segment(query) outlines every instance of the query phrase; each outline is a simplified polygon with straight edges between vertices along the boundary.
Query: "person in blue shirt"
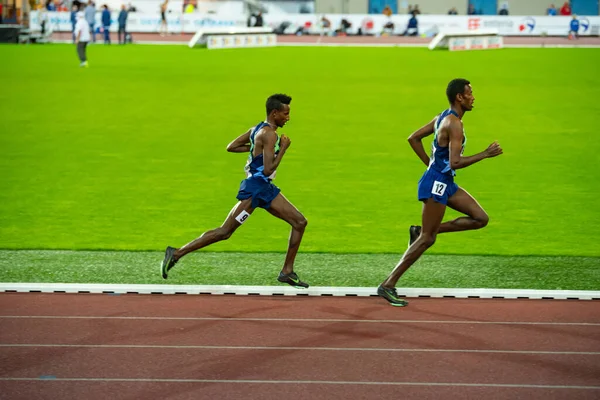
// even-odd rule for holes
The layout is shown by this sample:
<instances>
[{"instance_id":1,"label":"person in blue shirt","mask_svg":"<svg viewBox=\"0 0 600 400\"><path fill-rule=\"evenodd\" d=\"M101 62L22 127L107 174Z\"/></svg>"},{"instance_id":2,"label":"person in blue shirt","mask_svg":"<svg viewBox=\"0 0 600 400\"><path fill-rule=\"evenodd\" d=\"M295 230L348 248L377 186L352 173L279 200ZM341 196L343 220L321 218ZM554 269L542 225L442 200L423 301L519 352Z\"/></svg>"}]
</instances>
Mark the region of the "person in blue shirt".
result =
<instances>
[{"instance_id":1,"label":"person in blue shirt","mask_svg":"<svg viewBox=\"0 0 600 400\"><path fill-rule=\"evenodd\" d=\"M125 44L126 42L126 26L128 14L127 10L125 5L122 5L121 10L118 16L118 43L121 44ZM123 39L121 42L121 35L123 35Z\"/></svg>"},{"instance_id":2,"label":"person in blue shirt","mask_svg":"<svg viewBox=\"0 0 600 400\"><path fill-rule=\"evenodd\" d=\"M551 4L549 8L547 10L547 15L550 16L556 16L557 14L557 10L554 5L555 4Z\"/></svg>"},{"instance_id":3,"label":"person in blue shirt","mask_svg":"<svg viewBox=\"0 0 600 400\"><path fill-rule=\"evenodd\" d=\"M418 21L416 17L416 15L417 15L415 11L412 12L412 17L409 19L407 27L404 33L402 34L405 36L418 36Z\"/></svg>"},{"instance_id":4,"label":"person in blue shirt","mask_svg":"<svg viewBox=\"0 0 600 400\"><path fill-rule=\"evenodd\" d=\"M409 302L398 297L395 287L399 279L409 267L415 263L425 251L434 244L438 233L454 232L478 229L485 227L489 220L488 215L474 198L454 182L455 170L467 167L484 159L502 155L502 149L496 141L485 150L472 156L463 156L466 139L462 119L465 113L473 109L474 98L470 82L465 79L454 79L447 86L446 93L450 106L427 124L410 135L408 141L414 151L427 168L418 184L418 200L423 202L422 226L410 226L409 231L409 247L390 275L381 284L377 290L378 295L384 298L393 306L406 306ZM442 222L447 206L466 215L450 221ZM434 133L431 157L425 151L422 140Z\"/></svg>"},{"instance_id":5,"label":"person in blue shirt","mask_svg":"<svg viewBox=\"0 0 600 400\"><path fill-rule=\"evenodd\" d=\"M103 28L104 36L104 44L111 44L110 35L110 31L109 33L111 22L111 14L109 10L107 5L103 5L103 10L101 16L101 20Z\"/></svg>"},{"instance_id":6,"label":"person in blue shirt","mask_svg":"<svg viewBox=\"0 0 600 400\"><path fill-rule=\"evenodd\" d=\"M77 16L78 8L75 4L74 6L73 4L70 16L70 20L72 25L72 38L74 44L76 40L75 35L75 28L77 21Z\"/></svg>"},{"instance_id":7,"label":"person in blue shirt","mask_svg":"<svg viewBox=\"0 0 600 400\"><path fill-rule=\"evenodd\" d=\"M574 38L572 39L577 39L578 37L578 33L580 25L576 15L573 15L572 19L570 22L569 39Z\"/></svg>"},{"instance_id":8,"label":"person in blue shirt","mask_svg":"<svg viewBox=\"0 0 600 400\"><path fill-rule=\"evenodd\" d=\"M284 264L277 278L278 281L299 288L309 288L308 284L300 280L294 269L294 262L308 221L297 208L283 196L279 188L271 183L291 143L289 137L277 134L277 129L282 127L290 120L290 105L292 98L284 94L274 94L267 99L266 106L267 118L238 137L227 146L227 151L237 153L248 153L245 169L246 177L241 183L236 197L238 201L220 227L205 232L200 237L180 248L166 247L164 259L161 264L161 276L167 280L169 270L185 255L220 241L227 240L251 215L256 208L263 208L272 215L287 222L292 228ZM262 241L265 237L257 237L253 240Z\"/></svg>"},{"instance_id":9,"label":"person in blue shirt","mask_svg":"<svg viewBox=\"0 0 600 400\"><path fill-rule=\"evenodd\" d=\"M96 43L95 31L95 27L96 9L95 5L93 1L90 1L86 7L85 10L85 17L90 27L90 32L92 40L92 42Z\"/></svg>"}]
</instances>

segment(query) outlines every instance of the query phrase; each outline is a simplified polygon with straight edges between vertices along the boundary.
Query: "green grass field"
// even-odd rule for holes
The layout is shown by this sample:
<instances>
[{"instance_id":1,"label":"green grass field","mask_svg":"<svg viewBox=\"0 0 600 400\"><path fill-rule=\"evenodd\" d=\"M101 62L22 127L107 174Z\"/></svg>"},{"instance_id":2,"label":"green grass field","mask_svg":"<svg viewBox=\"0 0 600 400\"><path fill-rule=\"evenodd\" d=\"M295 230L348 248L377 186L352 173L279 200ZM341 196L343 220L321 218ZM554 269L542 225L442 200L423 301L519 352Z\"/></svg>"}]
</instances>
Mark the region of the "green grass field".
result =
<instances>
[{"instance_id":1,"label":"green grass field","mask_svg":"<svg viewBox=\"0 0 600 400\"><path fill-rule=\"evenodd\" d=\"M136 258L139 271L146 271L147 254L153 254L152 274L166 244L179 246L221 223L234 203L246 155L225 153L227 143L263 118L265 97L277 91L293 95L292 120L281 132L291 136L292 145L278 171L276 183L309 220L297 267L311 270L313 284L333 285L312 262L341 273L363 269L366 275L354 272L339 285L358 286L381 281L406 247L408 225L419 223L421 207L416 200L416 184L424 168L405 141L408 135L446 107L445 84L456 76L472 80L477 107L464 118L468 141L465 154L477 153L497 139L506 154L459 171L456 181L478 199L491 217L489 226L481 231L443 235L405 280L420 286L589 288L600 281L599 210L594 201L600 194L600 142L594 137L600 122L600 51L596 49L509 49L466 53L393 48L282 48L209 51L178 46L92 46L88 52L90 69L79 69L73 45L23 46L0 45L0 71L2 75L0 134L0 205L1 281L49 281L44 266L54 265L58 281L112 282L123 268L102 260L107 253L91 252L82 257L97 268L80 268L87 273L73 273L61 256L79 253L15 252L11 250L149 250L157 253L121 253ZM285 252L289 228L260 209L230 240L210 247L212 253L196 257L209 270L219 257L219 272L207 281L200 268L187 267L169 283L214 283L271 284L281 255L271 255L266 263L258 252ZM248 253L247 278L229 278L240 265L240 252ZM565 264L577 277L552 281L553 274L565 275ZM132 283L153 282L157 276L133 275ZM470 279L437 279L461 274Z\"/></svg>"}]
</instances>

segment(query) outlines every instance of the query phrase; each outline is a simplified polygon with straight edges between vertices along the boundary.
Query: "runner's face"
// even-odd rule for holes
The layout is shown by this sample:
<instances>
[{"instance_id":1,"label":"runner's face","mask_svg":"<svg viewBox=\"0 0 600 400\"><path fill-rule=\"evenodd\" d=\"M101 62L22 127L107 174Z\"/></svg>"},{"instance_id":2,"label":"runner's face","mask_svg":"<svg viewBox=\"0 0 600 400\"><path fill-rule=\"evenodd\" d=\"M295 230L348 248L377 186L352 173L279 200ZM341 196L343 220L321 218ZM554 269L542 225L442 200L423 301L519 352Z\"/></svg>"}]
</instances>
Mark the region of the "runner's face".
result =
<instances>
[{"instance_id":1,"label":"runner's face","mask_svg":"<svg viewBox=\"0 0 600 400\"><path fill-rule=\"evenodd\" d=\"M289 121L290 117L290 106L284 104L280 110L276 110L274 114L274 118L275 122L278 127L282 127Z\"/></svg>"},{"instance_id":2,"label":"runner's face","mask_svg":"<svg viewBox=\"0 0 600 400\"><path fill-rule=\"evenodd\" d=\"M474 99L472 88L470 84L466 85L463 94L459 95L461 100L460 104L464 111L470 111L473 109L474 105L475 97Z\"/></svg>"}]
</instances>

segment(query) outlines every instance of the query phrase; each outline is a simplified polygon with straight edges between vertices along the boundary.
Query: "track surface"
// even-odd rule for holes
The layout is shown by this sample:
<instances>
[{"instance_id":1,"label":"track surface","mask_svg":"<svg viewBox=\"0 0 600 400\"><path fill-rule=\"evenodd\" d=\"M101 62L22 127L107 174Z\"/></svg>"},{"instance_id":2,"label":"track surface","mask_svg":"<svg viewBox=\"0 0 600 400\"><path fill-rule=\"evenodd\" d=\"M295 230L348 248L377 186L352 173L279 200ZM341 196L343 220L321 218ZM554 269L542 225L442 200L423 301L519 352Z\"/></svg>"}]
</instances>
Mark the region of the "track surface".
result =
<instances>
[{"instance_id":1,"label":"track surface","mask_svg":"<svg viewBox=\"0 0 600 400\"><path fill-rule=\"evenodd\" d=\"M240 397L247 399L280 399L287 396L297 399L369 399L393 396L405 399L600 399L600 301L441 299L414 299L408 308L396 309L377 298L341 297L107 295L0 293L0 399L214 399Z\"/></svg>"}]
</instances>

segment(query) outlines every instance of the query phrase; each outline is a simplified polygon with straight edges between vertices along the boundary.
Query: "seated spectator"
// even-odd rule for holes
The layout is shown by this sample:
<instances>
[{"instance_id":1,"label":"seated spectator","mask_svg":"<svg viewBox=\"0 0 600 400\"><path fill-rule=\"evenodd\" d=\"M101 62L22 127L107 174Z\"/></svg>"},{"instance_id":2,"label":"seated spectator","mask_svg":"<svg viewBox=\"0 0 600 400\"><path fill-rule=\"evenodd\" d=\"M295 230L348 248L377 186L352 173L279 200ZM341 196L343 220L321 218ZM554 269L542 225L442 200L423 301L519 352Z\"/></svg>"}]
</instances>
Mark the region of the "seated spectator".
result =
<instances>
[{"instance_id":1,"label":"seated spectator","mask_svg":"<svg viewBox=\"0 0 600 400\"><path fill-rule=\"evenodd\" d=\"M458 15L458 13L456 7L452 7L448 12L448 15Z\"/></svg>"},{"instance_id":2,"label":"seated spectator","mask_svg":"<svg viewBox=\"0 0 600 400\"><path fill-rule=\"evenodd\" d=\"M416 17L416 14L413 9L413 13L411 18L409 19L407 27L404 33L403 32L403 36L418 36L418 21Z\"/></svg>"},{"instance_id":3,"label":"seated spectator","mask_svg":"<svg viewBox=\"0 0 600 400\"><path fill-rule=\"evenodd\" d=\"M419 5L417 4L415 4L413 8L413 14L417 15L421 14L421 12L419 8Z\"/></svg>"},{"instance_id":4,"label":"seated spectator","mask_svg":"<svg viewBox=\"0 0 600 400\"><path fill-rule=\"evenodd\" d=\"M570 7L570 2L566 1L563 6L562 6L560 11L560 15L564 16L568 16L572 14L571 5Z\"/></svg>"},{"instance_id":5,"label":"seated spectator","mask_svg":"<svg viewBox=\"0 0 600 400\"><path fill-rule=\"evenodd\" d=\"M476 15L477 13L473 3L469 3L467 13L469 15Z\"/></svg>"},{"instance_id":6,"label":"seated spectator","mask_svg":"<svg viewBox=\"0 0 600 400\"><path fill-rule=\"evenodd\" d=\"M394 13L389 5L386 5L382 13L388 17L389 17Z\"/></svg>"},{"instance_id":7,"label":"seated spectator","mask_svg":"<svg viewBox=\"0 0 600 400\"><path fill-rule=\"evenodd\" d=\"M382 36L385 35L392 35L394 31L395 27L395 25L392 21L391 19L383 25L382 33L381 31Z\"/></svg>"},{"instance_id":8,"label":"seated spectator","mask_svg":"<svg viewBox=\"0 0 600 400\"><path fill-rule=\"evenodd\" d=\"M551 4L549 8L546 10L546 14L549 16L556 16L557 14L557 10L554 5L555 4Z\"/></svg>"},{"instance_id":9,"label":"seated spectator","mask_svg":"<svg viewBox=\"0 0 600 400\"><path fill-rule=\"evenodd\" d=\"M344 18L341 21L339 30L338 30L340 34L348 35L348 32L352 26L352 23L348 20Z\"/></svg>"},{"instance_id":10,"label":"seated spectator","mask_svg":"<svg viewBox=\"0 0 600 400\"><path fill-rule=\"evenodd\" d=\"M507 3L503 3L498 13L498 15L505 15L505 16L509 15L508 5Z\"/></svg>"},{"instance_id":11,"label":"seated spectator","mask_svg":"<svg viewBox=\"0 0 600 400\"><path fill-rule=\"evenodd\" d=\"M579 25L580 25L576 15L573 15L572 19L570 23L570 26L568 38L571 39L577 39L578 37Z\"/></svg>"},{"instance_id":12,"label":"seated spectator","mask_svg":"<svg viewBox=\"0 0 600 400\"><path fill-rule=\"evenodd\" d=\"M320 21L322 29L322 34L331 34L331 29L332 25L330 20L324 16L322 16Z\"/></svg>"}]
</instances>

